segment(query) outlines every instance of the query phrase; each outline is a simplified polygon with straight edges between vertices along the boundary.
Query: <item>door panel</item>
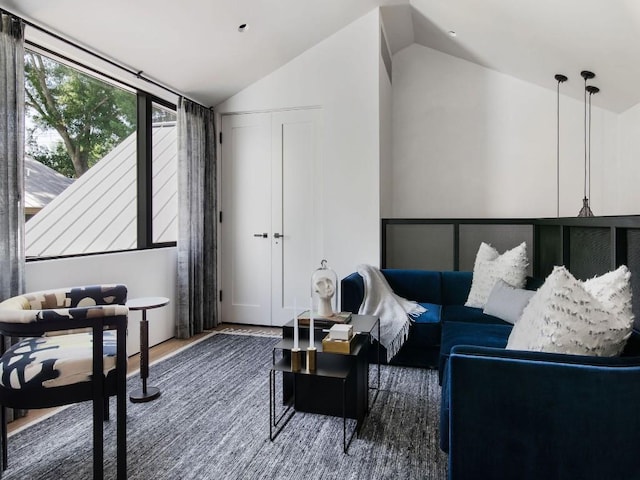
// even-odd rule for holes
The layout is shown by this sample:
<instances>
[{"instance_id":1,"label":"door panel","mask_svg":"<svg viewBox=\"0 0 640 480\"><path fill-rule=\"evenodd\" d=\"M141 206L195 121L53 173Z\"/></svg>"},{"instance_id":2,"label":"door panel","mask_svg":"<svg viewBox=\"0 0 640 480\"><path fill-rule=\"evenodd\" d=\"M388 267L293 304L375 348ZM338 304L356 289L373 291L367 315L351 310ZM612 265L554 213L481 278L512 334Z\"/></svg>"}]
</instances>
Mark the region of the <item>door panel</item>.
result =
<instances>
[{"instance_id":1,"label":"door panel","mask_svg":"<svg viewBox=\"0 0 640 480\"><path fill-rule=\"evenodd\" d=\"M221 253L223 300L221 305L222 317L224 322L280 326L292 317L295 303L299 312L310 307L310 275L320 264L322 231L319 220L322 216L320 154L319 147L320 109L222 116L223 140L222 149L222 209L223 213Z\"/></svg>"},{"instance_id":2,"label":"door panel","mask_svg":"<svg viewBox=\"0 0 640 480\"><path fill-rule=\"evenodd\" d=\"M272 278L273 293L272 320L273 325L281 325L292 318L294 305L298 306L298 311L310 308L310 282L312 271L320 265L318 243L322 237L318 212L322 192L319 172L315 169L319 155L319 110L299 110L301 111L281 112L273 115L273 158L279 158L274 164L273 191L274 206L282 206L273 211L273 231L284 233L284 237L280 241L274 239Z\"/></svg>"},{"instance_id":3,"label":"door panel","mask_svg":"<svg viewBox=\"0 0 640 480\"><path fill-rule=\"evenodd\" d=\"M271 220L271 184L265 180L271 178L271 162L268 154L271 150L271 119L269 114L253 114L227 116L223 117L222 180L221 184L223 217L221 247L223 298L221 306L222 318L224 322L271 325L271 302L269 288L271 278ZM254 236L267 233L267 238Z\"/></svg>"}]
</instances>

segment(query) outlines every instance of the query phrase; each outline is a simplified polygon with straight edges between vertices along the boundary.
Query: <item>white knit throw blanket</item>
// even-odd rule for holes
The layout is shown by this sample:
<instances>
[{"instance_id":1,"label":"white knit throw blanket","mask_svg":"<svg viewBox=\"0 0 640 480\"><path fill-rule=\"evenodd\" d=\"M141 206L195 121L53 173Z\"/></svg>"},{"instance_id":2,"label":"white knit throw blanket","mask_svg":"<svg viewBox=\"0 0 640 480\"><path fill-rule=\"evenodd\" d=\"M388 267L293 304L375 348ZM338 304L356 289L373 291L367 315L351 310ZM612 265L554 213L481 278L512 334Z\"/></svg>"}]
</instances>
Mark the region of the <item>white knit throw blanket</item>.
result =
<instances>
[{"instance_id":1,"label":"white knit throw blanket","mask_svg":"<svg viewBox=\"0 0 640 480\"><path fill-rule=\"evenodd\" d=\"M410 320L409 316L418 316L426 311L424 307L413 301L408 300L399 296L392 291L385 278L378 269L369 265L358 265L357 272L364 278L364 298L358 313L364 315L372 315L380 318L380 344L386 348L388 362L395 356L406 340L409 332ZM374 339L377 335L377 331L374 331Z\"/></svg>"}]
</instances>

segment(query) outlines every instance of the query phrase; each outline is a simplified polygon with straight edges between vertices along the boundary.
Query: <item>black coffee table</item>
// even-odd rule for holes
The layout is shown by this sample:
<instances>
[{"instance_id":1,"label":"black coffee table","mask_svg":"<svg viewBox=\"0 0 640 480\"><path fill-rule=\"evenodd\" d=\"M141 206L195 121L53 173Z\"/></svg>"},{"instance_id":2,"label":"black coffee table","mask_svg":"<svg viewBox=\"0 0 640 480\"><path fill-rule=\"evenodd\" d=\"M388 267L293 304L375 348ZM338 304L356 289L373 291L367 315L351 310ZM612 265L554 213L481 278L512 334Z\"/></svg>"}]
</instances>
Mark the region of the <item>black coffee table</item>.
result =
<instances>
[{"instance_id":1,"label":"black coffee table","mask_svg":"<svg viewBox=\"0 0 640 480\"><path fill-rule=\"evenodd\" d=\"M309 327L299 326L299 346L302 350L302 368L295 373L291 368L291 350L293 346L293 321L283 326L283 339L273 348L273 362L270 374L270 439L274 440L296 411L343 417L343 450L345 454L354 437L358 433L369 410L369 389L374 390L374 403L380 386L380 371L378 362L377 375L377 383L375 387L369 387L369 350L373 333L377 327L379 336L379 322L378 317L353 315L351 320L356 336L351 352L347 354L323 352L321 340L328 333L328 329L320 326L314 329L317 353L317 367L315 371L308 371L306 364L306 350L308 346ZM278 372L282 373L283 410L279 415L276 411L276 376ZM356 420L356 424L351 433L347 436L347 418Z\"/></svg>"}]
</instances>

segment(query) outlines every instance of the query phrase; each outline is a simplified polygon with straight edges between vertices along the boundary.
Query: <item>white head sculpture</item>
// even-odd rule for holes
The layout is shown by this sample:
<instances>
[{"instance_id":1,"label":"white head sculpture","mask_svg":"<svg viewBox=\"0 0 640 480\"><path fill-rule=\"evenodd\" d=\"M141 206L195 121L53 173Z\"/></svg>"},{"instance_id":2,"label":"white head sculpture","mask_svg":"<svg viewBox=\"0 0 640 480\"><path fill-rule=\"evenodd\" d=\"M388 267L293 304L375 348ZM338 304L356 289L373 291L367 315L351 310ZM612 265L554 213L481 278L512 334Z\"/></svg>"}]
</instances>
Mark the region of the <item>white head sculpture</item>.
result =
<instances>
[{"instance_id":1,"label":"white head sculpture","mask_svg":"<svg viewBox=\"0 0 640 480\"><path fill-rule=\"evenodd\" d=\"M334 297L336 293L337 283L337 275L332 269L328 268L326 260L322 260L321 267L314 271L311 281L312 294L318 296L318 305L317 312L320 317L331 317L334 313Z\"/></svg>"}]
</instances>

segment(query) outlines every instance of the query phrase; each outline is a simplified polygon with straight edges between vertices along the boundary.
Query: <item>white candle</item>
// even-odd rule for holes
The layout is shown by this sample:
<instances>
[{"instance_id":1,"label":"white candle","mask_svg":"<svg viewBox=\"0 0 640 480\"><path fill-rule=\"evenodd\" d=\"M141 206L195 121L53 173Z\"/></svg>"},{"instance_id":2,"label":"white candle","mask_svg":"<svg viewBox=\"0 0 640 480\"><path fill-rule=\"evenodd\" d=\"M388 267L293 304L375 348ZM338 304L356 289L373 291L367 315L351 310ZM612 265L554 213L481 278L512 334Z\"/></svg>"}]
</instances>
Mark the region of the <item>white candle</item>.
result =
<instances>
[{"instance_id":1,"label":"white candle","mask_svg":"<svg viewBox=\"0 0 640 480\"><path fill-rule=\"evenodd\" d=\"M294 299L294 349L298 349L299 347L299 336L298 325L297 308L296 299Z\"/></svg>"},{"instance_id":2,"label":"white candle","mask_svg":"<svg viewBox=\"0 0 640 480\"><path fill-rule=\"evenodd\" d=\"M313 305L313 297L311 297L310 306L310 314L309 335L309 344L310 348L314 348L314 328Z\"/></svg>"}]
</instances>

